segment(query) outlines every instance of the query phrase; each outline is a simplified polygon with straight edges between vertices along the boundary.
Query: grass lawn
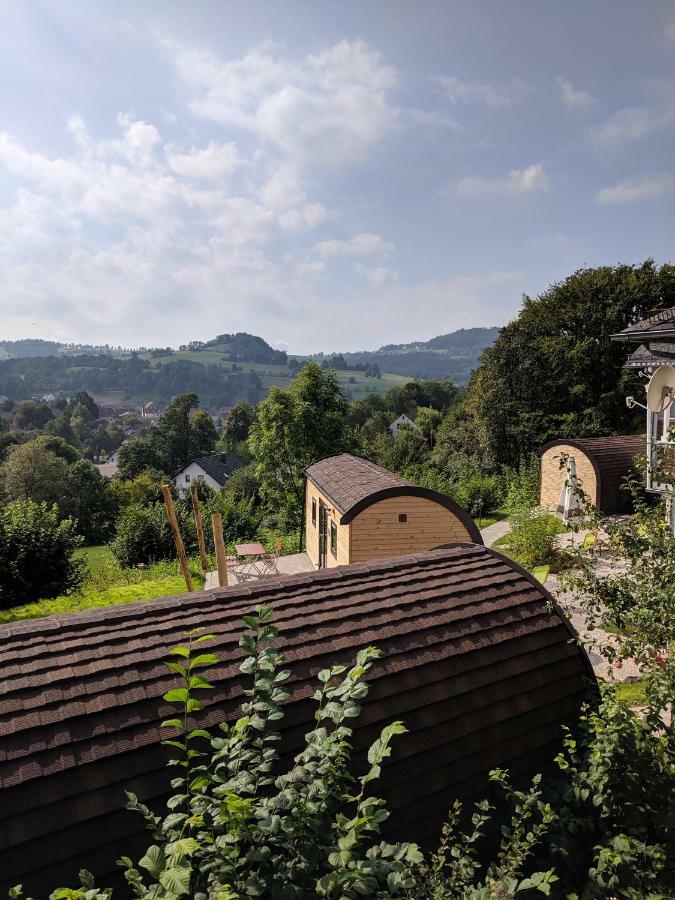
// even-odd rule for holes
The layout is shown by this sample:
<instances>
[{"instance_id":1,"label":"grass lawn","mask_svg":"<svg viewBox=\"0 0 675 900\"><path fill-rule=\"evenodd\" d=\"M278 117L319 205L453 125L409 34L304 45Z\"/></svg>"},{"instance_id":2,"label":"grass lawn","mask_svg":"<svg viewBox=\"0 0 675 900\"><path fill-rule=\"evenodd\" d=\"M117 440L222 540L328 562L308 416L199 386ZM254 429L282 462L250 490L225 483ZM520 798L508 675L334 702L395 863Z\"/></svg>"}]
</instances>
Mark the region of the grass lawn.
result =
<instances>
[{"instance_id":1,"label":"grass lawn","mask_svg":"<svg viewBox=\"0 0 675 900\"><path fill-rule=\"evenodd\" d=\"M507 518L507 514L505 510L497 508L486 513L480 517L474 517L474 520L479 529L483 529Z\"/></svg>"},{"instance_id":2,"label":"grass lawn","mask_svg":"<svg viewBox=\"0 0 675 900\"><path fill-rule=\"evenodd\" d=\"M107 546L81 548L76 554L85 557L91 568L89 576L79 591L0 611L0 624L109 606L156 599L162 597L186 593L186 587L177 561L158 563L144 570L119 568ZM204 578L197 560L191 560L190 567L194 587L198 590L203 586Z\"/></svg>"},{"instance_id":3,"label":"grass lawn","mask_svg":"<svg viewBox=\"0 0 675 900\"><path fill-rule=\"evenodd\" d=\"M89 570L93 574L98 573L107 566L115 564L115 560L113 555L107 545L98 545L94 546L82 547L75 552L75 558L81 559L85 559Z\"/></svg>"},{"instance_id":4,"label":"grass lawn","mask_svg":"<svg viewBox=\"0 0 675 900\"><path fill-rule=\"evenodd\" d=\"M629 681L617 683L615 689L616 699L626 703L631 706L645 705L646 701L645 687L641 679L636 681Z\"/></svg>"}]
</instances>

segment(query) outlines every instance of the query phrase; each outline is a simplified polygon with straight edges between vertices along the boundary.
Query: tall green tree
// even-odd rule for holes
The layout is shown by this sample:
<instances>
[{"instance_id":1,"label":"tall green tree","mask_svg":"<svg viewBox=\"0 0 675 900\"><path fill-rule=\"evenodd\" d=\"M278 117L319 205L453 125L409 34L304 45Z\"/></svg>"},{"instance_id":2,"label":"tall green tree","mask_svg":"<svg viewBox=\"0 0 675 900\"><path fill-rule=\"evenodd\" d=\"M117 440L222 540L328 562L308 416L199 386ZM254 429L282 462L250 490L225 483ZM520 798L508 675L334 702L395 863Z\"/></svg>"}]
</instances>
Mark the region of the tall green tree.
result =
<instances>
[{"instance_id":1,"label":"tall green tree","mask_svg":"<svg viewBox=\"0 0 675 900\"><path fill-rule=\"evenodd\" d=\"M289 388L273 387L267 399L258 404L258 419L251 429L249 446L256 462L263 497L270 510L288 527L299 527L302 517L303 495L303 472L312 462L329 455L343 452L351 447L351 434L346 424L347 402L333 370L322 370L318 364L310 362L303 366L297 378Z\"/></svg>"},{"instance_id":2,"label":"tall green tree","mask_svg":"<svg viewBox=\"0 0 675 900\"><path fill-rule=\"evenodd\" d=\"M225 443L228 449L232 449L247 439L251 428L255 420L255 411L250 404L242 401L234 406L231 410L224 428L224 437Z\"/></svg>"},{"instance_id":3,"label":"tall green tree","mask_svg":"<svg viewBox=\"0 0 675 900\"><path fill-rule=\"evenodd\" d=\"M190 417L191 443L191 459L197 457L213 453L218 439L218 435L212 418L205 410L199 410Z\"/></svg>"},{"instance_id":4,"label":"tall green tree","mask_svg":"<svg viewBox=\"0 0 675 900\"><path fill-rule=\"evenodd\" d=\"M169 404L159 420L156 427L153 431L153 438L163 458L163 468L169 472L178 471L188 464L194 457L194 448L195 444L191 420L192 414L198 409L199 401L197 394L190 392L178 396Z\"/></svg>"},{"instance_id":5,"label":"tall green tree","mask_svg":"<svg viewBox=\"0 0 675 900\"><path fill-rule=\"evenodd\" d=\"M627 345L610 341L610 336L657 309L675 305L675 266L657 267L651 259L638 266L624 265L582 269L534 299L525 295L519 316L503 328L494 345L483 352L481 363L466 392L466 407L469 419L460 435L448 441L448 451L468 451L474 446L483 448L486 466L514 465L551 438L607 435L640 431L643 427L642 415L626 410L625 395L638 389L637 376L621 370L628 354Z\"/></svg>"},{"instance_id":6,"label":"tall green tree","mask_svg":"<svg viewBox=\"0 0 675 900\"><path fill-rule=\"evenodd\" d=\"M57 504L62 511L70 490L71 482L70 466L64 459L35 441L9 447L6 460L0 467L0 483L4 497L8 502L31 500L38 503Z\"/></svg>"}]
</instances>

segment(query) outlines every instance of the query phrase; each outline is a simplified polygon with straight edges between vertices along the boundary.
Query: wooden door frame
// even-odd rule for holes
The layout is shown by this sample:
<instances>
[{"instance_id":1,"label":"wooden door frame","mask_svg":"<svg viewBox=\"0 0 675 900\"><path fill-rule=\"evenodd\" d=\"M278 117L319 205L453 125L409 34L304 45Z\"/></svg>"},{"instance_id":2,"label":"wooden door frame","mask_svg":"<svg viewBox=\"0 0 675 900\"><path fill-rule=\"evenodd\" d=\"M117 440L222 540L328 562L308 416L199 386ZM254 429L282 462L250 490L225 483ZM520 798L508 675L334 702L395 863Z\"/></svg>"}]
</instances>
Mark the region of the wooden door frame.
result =
<instances>
[{"instance_id":1,"label":"wooden door frame","mask_svg":"<svg viewBox=\"0 0 675 900\"><path fill-rule=\"evenodd\" d=\"M328 508L320 498L319 502L318 519L318 568L325 568L327 564L328 540L328 519L327 510Z\"/></svg>"}]
</instances>

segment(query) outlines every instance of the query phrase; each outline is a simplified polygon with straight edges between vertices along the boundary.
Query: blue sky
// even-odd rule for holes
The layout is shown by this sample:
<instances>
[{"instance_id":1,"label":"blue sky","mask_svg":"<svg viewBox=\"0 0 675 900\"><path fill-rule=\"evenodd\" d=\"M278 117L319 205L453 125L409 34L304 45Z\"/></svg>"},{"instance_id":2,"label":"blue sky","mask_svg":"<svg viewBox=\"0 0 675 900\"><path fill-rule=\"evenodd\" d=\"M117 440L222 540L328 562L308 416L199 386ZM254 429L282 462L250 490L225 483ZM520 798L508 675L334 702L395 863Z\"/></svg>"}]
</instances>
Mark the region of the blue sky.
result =
<instances>
[{"instance_id":1,"label":"blue sky","mask_svg":"<svg viewBox=\"0 0 675 900\"><path fill-rule=\"evenodd\" d=\"M293 352L374 348L384 343L424 339L464 326L503 324L517 312L523 292L533 295L582 266L673 259L675 195L675 3L656 0L438 2L386 0L140 2L0 2L0 335L161 347L245 329Z\"/></svg>"}]
</instances>

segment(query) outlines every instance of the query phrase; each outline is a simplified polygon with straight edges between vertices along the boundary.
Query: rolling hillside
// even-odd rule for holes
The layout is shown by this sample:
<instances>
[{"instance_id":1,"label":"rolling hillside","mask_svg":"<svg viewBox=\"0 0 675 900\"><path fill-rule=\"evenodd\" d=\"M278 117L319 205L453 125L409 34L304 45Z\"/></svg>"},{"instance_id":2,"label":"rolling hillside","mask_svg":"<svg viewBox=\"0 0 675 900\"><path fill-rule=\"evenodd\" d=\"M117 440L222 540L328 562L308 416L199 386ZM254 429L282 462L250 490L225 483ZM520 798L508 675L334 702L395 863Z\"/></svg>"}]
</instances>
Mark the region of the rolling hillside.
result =
<instances>
[{"instance_id":1,"label":"rolling hillside","mask_svg":"<svg viewBox=\"0 0 675 900\"><path fill-rule=\"evenodd\" d=\"M448 378L458 384L465 384L478 363L481 352L495 341L500 329L496 327L463 329L435 337L428 341L383 346L375 351L348 352L338 355L350 366L377 365L380 370L414 379L441 379ZM312 357L320 361L331 356L316 354Z\"/></svg>"}]
</instances>

